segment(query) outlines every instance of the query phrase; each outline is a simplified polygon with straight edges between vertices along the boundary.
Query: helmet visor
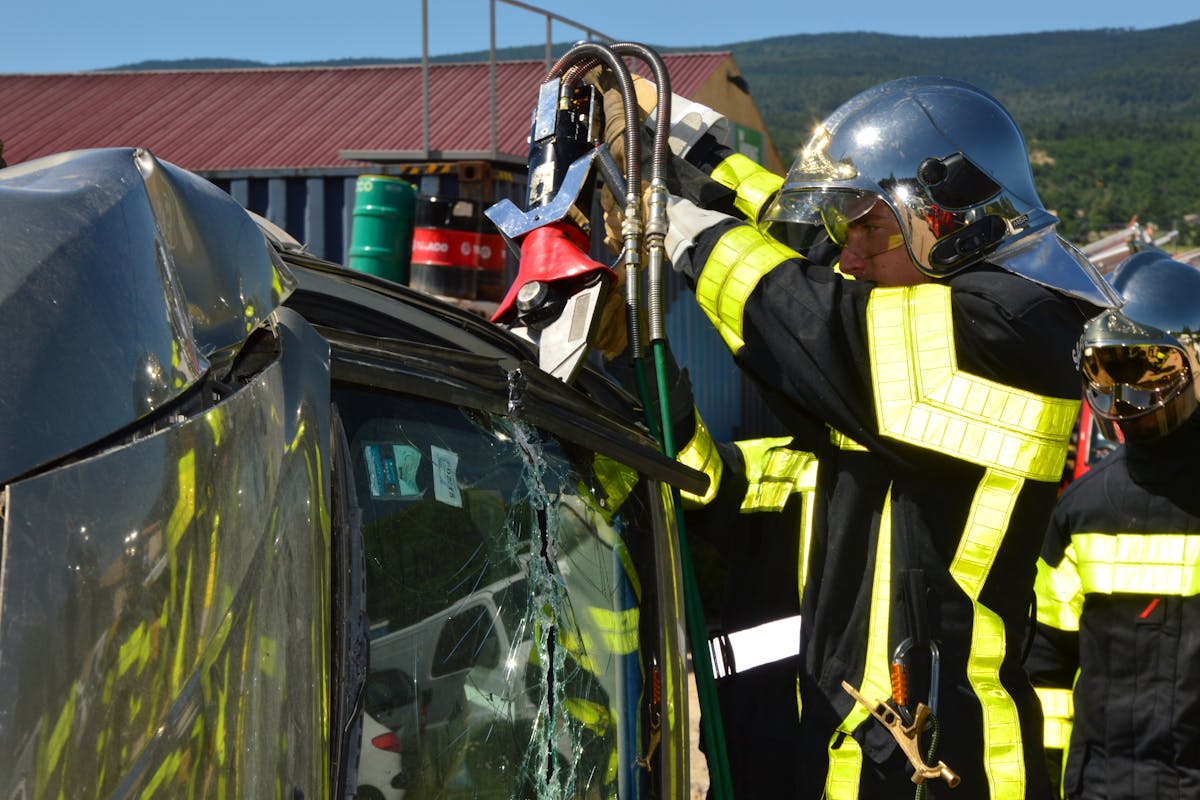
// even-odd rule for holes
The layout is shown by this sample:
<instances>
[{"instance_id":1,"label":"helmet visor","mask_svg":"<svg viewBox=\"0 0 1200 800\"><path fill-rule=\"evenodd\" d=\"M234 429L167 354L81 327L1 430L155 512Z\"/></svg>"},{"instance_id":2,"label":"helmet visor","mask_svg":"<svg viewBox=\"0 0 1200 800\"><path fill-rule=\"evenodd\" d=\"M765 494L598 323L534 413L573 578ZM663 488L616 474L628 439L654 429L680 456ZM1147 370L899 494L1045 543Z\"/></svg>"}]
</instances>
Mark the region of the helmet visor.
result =
<instances>
[{"instance_id":1,"label":"helmet visor","mask_svg":"<svg viewBox=\"0 0 1200 800\"><path fill-rule=\"evenodd\" d=\"M786 222L790 228L824 232L824 237L810 235L809 242L817 243L825 238L840 248L848 248L861 258L869 258L902 246L904 239L893 213L877 194L841 189L814 189L781 193L772 204L763 219L773 227ZM878 205L886 210L888 224L880 224L867 215Z\"/></svg>"},{"instance_id":2,"label":"helmet visor","mask_svg":"<svg viewBox=\"0 0 1200 800\"><path fill-rule=\"evenodd\" d=\"M1189 385L1191 376L1185 353L1179 348L1157 344L1122 345L1085 346L1080 358L1080 367L1084 377L1088 402L1097 413L1112 418L1135 415L1164 405Z\"/></svg>"},{"instance_id":3,"label":"helmet visor","mask_svg":"<svg viewBox=\"0 0 1200 800\"><path fill-rule=\"evenodd\" d=\"M849 224L866 214L880 198L874 194L844 189L812 189L781 192L772 203L763 219L768 222L783 222L817 226L823 226L835 243L844 244Z\"/></svg>"}]
</instances>

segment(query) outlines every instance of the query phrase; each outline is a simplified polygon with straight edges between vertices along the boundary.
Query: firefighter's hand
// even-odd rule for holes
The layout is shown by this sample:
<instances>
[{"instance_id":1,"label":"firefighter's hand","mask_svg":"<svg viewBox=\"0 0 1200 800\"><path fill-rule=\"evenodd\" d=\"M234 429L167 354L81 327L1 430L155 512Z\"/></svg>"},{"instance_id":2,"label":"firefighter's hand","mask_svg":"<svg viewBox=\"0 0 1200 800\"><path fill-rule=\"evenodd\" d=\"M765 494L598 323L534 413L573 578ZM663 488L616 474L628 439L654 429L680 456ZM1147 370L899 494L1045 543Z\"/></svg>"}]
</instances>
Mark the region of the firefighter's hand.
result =
<instances>
[{"instance_id":1,"label":"firefighter's hand","mask_svg":"<svg viewBox=\"0 0 1200 800\"><path fill-rule=\"evenodd\" d=\"M667 204L668 228L664 243L667 257L675 270L689 275L694 279L699 275L699 268L691 263L691 253L697 237L706 230L734 219L731 215L699 206L691 200L669 194Z\"/></svg>"},{"instance_id":2,"label":"firefighter's hand","mask_svg":"<svg viewBox=\"0 0 1200 800\"><path fill-rule=\"evenodd\" d=\"M606 73L600 78L603 94L605 125L604 138L619 168L625 170L626 134L626 116L621 93L613 84L610 73ZM620 252L623 246L622 226L624 222L627 198L615 196L606 183L600 198L604 213L604 241L607 248L615 254ZM635 75L633 82L638 101L638 119L640 124L645 122L646 115L655 105L655 84ZM640 127L636 134L642 137L641 145L644 169L648 168L647 157L650 153L651 142ZM643 173L642 218L646 215L648 195L648 176Z\"/></svg>"},{"instance_id":3,"label":"firefighter's hand","mask_svg":"<svg viewBox=\"0 0 1200 800\"><path fill-rule=\"evenodd\" d=\"M624 278L623 271L617 270L617 279L609 289L606 301L601 311L595 334L592 341L592 346L601 353L606 360L611 361L621 355L626 349L628 342L628 329L624 288Z\"/></svg>"},{"instance_id":4,"label":"firefighter's hand","mask_svg":"<svg viewBox=\"0 0 1200 800\"><path fill-rule=\"evenodd\" d=\"M668 139L670 148L673 154L685 159L691 149L704 135L709 134L718 142L727 142L732 124L726 117L708 106L672 92L670 96L670 121ZM646 128L655 131L655 122L658 111L658 89L655 83L634 74L633 79L640 111ZM620 116L621 108L619 91L614 89L616 114ZM606 138L619 161L617 149L607 135ZM609 112L609 101L606 95L605 112ZM624 128L623 119L618 119L620 127ZM619 152L623 153L623 145Z\"/></svg>"},{"instance_id":5,"label":"firefighter's hand","mask_svg":"<svg viewBox=\"0 0 1200 800\"><path fill-rule=\"evenodd\" d=\"M711 108L673 93L671 97L670 122L668 141L672 153L681 158L686 158L691 149L708 133L719 143L728 141L730 133L730 123L728 119ZM651 114L648 124L653 126L656 114Z\"/></svg>"}]
</instances>

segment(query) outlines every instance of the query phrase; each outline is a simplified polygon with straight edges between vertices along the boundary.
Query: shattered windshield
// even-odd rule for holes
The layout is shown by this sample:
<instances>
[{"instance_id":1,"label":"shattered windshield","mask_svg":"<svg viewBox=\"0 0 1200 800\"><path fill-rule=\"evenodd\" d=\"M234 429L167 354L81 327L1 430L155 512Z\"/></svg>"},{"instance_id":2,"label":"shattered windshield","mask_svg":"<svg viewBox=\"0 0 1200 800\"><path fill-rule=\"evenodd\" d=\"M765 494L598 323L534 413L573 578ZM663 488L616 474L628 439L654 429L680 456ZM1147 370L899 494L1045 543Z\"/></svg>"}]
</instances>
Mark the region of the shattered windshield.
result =
<instances>
[{"instance_id":1,"label":"shattered windshield","mask_svg":"<svg viewBox=\"0 0 1200 800\"><path fill-rule=\"evenodd\" d=\"M570 447L510 418L344 385L333 394L349 442L364 545L370 659L358 780L359 798L629 798L655 795L649 783L661 721L657 704L662 665L652 516L663 512L636 472L590 451Z\"/></svg>"}]
</instances>

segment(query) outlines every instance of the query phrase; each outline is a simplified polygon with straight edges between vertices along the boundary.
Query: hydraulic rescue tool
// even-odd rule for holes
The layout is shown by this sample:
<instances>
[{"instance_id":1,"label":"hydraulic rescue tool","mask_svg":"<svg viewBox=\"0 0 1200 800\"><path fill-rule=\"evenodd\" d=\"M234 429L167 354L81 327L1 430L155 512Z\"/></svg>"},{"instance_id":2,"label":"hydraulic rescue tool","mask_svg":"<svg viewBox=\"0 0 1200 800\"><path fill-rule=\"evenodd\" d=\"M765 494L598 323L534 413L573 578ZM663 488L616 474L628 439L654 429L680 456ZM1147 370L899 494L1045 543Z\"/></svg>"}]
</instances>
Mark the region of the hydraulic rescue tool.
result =
<instances>
[{"instance_id":1,"label":"hydraulic rescue tool","mask_svg":"<svg viewBox=\"0 0 1200 800\"><path fill-rule=\"evenodd\" d=\"M619 184L624 194L625 181L601 137L603 126L602 104L597 89L553 74L541 86L530 135L529 188L525 212L506 199L485 210L519 260L519 273L492 319L539 346L540 367L565 382L572 381L588 352L609 290L616 279L616 272L588 256L589 236L586 214L590 211L593 188L591 167L596 162L610 185Z\"/></svg>"},{"instance_id":2,"label":"hydraulic rescue tool","mask_svg":"<svg viewBox=\"0 0 1200 800\"><path fill-rule=\"evenodd\" d=\"M492 319L538 346L540 367L567 383L573 380L594 342L600 318L614 283L619 281L615 270L588 257L593 164L623 209L621 264L625 295L628 347L651 434L660 435L664 455L675 458L667 380L662 284L667 229L665 176L670 118L670 79L658 54L641 43L578 43L552 66L540 89L530 134L529 189L525 211L505 199L485 211L519 259L518 275ZM675 499L687 626L701 708L712 792L716 800L732 800L722 720L707 645L707 632L697 583L688 552L680 502ZM647 222L642 224L642 126L633 80L623 57L638 58L650 66L658 89ZM601 138L604 127L602 96L582 79L598 66L609 71L620 89L624 120L624 173ZM659 418L655 421L643 371L642 327L650 332L657 381ZM648 285L649 317L644 327L640 285L644 276ZM663 736L682 737L675 743L685 750L686 731L664 729ZM657 742L651 742L639 764L647 764ZM643 248L647 255L647 270L641 270Z\"/></svg>"}]
</instances>

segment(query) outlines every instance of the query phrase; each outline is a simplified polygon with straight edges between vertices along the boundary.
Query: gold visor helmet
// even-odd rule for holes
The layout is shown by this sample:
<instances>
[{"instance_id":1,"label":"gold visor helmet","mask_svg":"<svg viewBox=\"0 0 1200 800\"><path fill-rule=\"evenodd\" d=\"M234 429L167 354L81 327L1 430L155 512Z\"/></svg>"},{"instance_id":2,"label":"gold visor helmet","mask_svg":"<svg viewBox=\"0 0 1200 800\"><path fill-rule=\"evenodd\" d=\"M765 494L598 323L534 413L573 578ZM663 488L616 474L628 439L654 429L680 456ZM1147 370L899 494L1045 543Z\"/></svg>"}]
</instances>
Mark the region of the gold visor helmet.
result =
<instances>
[{"instance_id":1,"label":"gold visor helmet","mask_svg":"<svg viewBox=\"0 0 1200 800\"><path fill-rule=\"evenodd\" d=\"M802 250L814 240L813 231L827 235L835 244L845 245L849 226L882 199L896 215L912 259L923 273L940 279L985 261L1104 308L1116 305L1116 299L1086 257L1055 234L1056 217L1044 208L1035 188L1024 139L1011 115L995 98L971 84L942 77L912 77L890 81L863 92L843 104L818 127L789 170L782 189L762 218L771 233Z\"/></svg>"},{"instance_id":2,"label":"gold visor helmet","mask_svg":"<svg viewBox=\"0 0 1200 800\"><path fill-rule=\"evenodd\" d=\"M1200 271L1157 250L1146 250L1128 258L1109 276L1113 286L1126 301L1120 310L1107 310L1087 323L1076 351L1076 361L1083 377L1085 397L1106 437L1118 441L1143 443L1159 439L1179 427L1192 416L1200 402L1200 353L1197 338L1200 333Z\"/></svg>"}]
</instances>

